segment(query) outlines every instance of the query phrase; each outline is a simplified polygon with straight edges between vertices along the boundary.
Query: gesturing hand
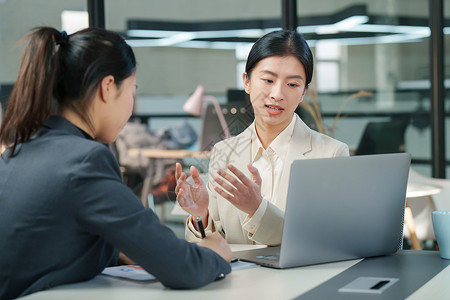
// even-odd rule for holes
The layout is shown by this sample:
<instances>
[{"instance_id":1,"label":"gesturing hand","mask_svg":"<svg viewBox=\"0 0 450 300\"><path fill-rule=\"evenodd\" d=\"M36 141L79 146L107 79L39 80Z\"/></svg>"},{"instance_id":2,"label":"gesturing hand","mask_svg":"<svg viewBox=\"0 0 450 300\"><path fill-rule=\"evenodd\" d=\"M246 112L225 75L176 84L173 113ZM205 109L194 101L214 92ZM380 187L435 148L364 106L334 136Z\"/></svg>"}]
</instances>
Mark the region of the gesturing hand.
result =
<instances>
[{"instance_id":1,"label":"gesturing hand","mask_svg":"<svg viewBox=\"0 0 450 300\"><path fill-rule=\"evenodd\" d=\"M194 216L201 216L204 221L207 217L208 213L209 196L205 185L203 181L200 177L197 169L193 166L190 167L191 175L194 181L193 186L186 181L187 177L186 173L182 172L182 168L180 163L176 163L176 170L175 175L177 182L175 192L177 196L177 200L180 205L183 209L189 213Z\"/></svg>"},{"instance_id":2,"label":"gesturing hand","mask_svg":"<svg viewBox=\"0 0 450 300\"><path fill-rule=\"evenodd\" d=\"M215 191L232 204L249 215L251 217L257 209L262 201L261 190L261 178L257 169L250 164L247 164L248 169L252 175L252 180L247 177L233 165L228 165L228 170L236 176L234 176L224 170L218 170L217 172L219 176L214 179L219 186L215 186Z\"/></svg>"}]
</instances>

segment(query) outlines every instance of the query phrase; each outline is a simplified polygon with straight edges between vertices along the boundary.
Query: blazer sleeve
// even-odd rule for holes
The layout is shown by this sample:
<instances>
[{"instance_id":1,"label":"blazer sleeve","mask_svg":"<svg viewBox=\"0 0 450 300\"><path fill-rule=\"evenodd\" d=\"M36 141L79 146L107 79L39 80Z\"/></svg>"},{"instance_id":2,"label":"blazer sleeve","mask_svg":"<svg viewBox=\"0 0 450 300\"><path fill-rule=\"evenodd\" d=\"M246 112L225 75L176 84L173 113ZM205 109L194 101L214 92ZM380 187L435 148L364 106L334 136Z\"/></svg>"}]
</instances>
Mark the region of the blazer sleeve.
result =
<instances>
[{"instance_id":1,"label":"blazer sleeve","mask_svg":"<svg viewBox=\"0 0 450 300\"><path fill-rule=\"evenodd\" d=\"M281 244L281 240L283 228L284 218L284 212L272 203L268 202L268 205L259 225L257 230L255 231L253 235L249 235L249 238L257 243L261 244L265 244L271 246L277 246Z\"/></svg>"},{"instance_id":2,"label":"blazer sleeve","mask_svg":"<svg viewBox=\"0 0 450 300\"><path fill-rule=\"evenodd\" d=\"M333 156L336 157L348 156L350 155L349 150L349 148L347 144L339 142L339 143L336 148L336 150Z\"/></svg>"},{"instance_id":3,"label":"blazer sleeve","mask_svg":"<svg viewBox=\"0 0 450 300\"><path fill-rule=\"evenodd\" d=\"M230 264L213 251L178 238L169 228L161 224L158 218L151 209L145 209L129 188L122 183L118 165L112 153L105 147L99 145L95 149L91 150L74 169L71 181L72 188L77 197L71 204L81 228L91 234L100 236L129 257L159 279L163 285L172 288L197 288L215 280L220 273L226 274L231 271Z\"/></svg>"}]
</instances>

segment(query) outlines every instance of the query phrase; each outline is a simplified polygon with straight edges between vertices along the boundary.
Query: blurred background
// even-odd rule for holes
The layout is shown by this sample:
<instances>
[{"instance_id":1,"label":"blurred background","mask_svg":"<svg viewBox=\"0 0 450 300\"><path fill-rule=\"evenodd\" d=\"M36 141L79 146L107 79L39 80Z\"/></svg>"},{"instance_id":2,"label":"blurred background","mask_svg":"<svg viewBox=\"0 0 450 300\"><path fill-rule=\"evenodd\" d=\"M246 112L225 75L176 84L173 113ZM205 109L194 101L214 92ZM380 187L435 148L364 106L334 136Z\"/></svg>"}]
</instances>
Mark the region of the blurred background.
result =
<instances>
[{"instance_id":1,"label":"blurred background","mask_svg":"<svg viewBox=\"0 0 450 300\"><path fill-rule=\"evenodd\" d=\"M251 109L243 92L242 77L247 55L253 43L266 32L286 27L289 20L306 39L312 49L315 60L314 78L303 106L297 111L312 128L320 129L349 145L353 154L366 154L407 151L412 154L412 169L422 176L446 178L450 176L450 50L450 0L431 1L417 0L317 0L313 1L257 0L127 0L90 1L80 0L0 0L0 99L4 110L19 67L21 48L16 43L34 26L52 26L70 32L89 26L89 11L96 14L96 20L107 29L121 33L133 48L138 62L137 76L138 86L135 109L132 122L143 125L150 135L147 147L169 149L207 150L206 134L223 138L223 133L212 106L204 105L201 115L195 116L183 110L183 105L200 84L204 89L204 95L213 96L221 106L232 135L241 131L251 120ZM182 160L186 164L201 164L207 172L207 161L185 155L181 157L165 157L162 163L154 164L160 173L150 181L150 189L160 189L167 194L167 185L161 189L160 181L170 182L171 166L174 161ZM141 179L127 179L140 196L146 172L152 158L146 157L141 170ZM442 36L431 39L430 21L442 22ZM306 106L315 104L315 114L322 117L322 121L315 120ZM218 132L206 133L215 126ZM437 81L430 74L437 74ZM238 114L232 112L235 107Z\"/></svg>"}]
</instances>

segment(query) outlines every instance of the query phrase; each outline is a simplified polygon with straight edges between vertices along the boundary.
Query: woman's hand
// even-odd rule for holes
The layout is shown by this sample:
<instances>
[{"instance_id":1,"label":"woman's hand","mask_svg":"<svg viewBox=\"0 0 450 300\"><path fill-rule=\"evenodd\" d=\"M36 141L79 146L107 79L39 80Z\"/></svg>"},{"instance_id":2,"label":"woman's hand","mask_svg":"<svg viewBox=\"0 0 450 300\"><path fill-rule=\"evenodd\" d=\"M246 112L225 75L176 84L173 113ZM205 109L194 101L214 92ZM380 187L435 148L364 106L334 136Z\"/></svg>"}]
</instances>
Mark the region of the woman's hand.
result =
<instances>
[{"instance_id":1,"label":"woman's hand","mask_svg":"<svg viewBox=\"0 0 450 300\"><path fill-rule=\"evenodd\" d=\"M118 261L118 265L135 265L137 264L122 252L119 252Z\"/></svg>"},{"instance_id":2,"label":"woman's hand","mask_svg":"<svg viewBox=\"0 0 450 300\"><path fill-rule=\"evenodd\" d=\"M187 177L187 173L182 172L182 168L180 163L176 163L176 170L175 175L177 182L175 190L177 197L178 202L182 208L193 216L200 216L206 228L207 224L208 211L209 199L208 192L205 185L203 181L200 177L197 169L193 166L190 167L191 175L194 181L193 186L186 181Z\"/></svg>"},{"instance_id":3,"label":"woman's hand","mask_svg":"<svg viewBox=\"0 0 450 300\"><path fill-rule=\"evenodd\" d=\"M228 169L236 176L234 176L223 170L218 170L217 172L219 176L215 178L216 183L220 185L215 187L215 191L239 209L246 213L251 217L255 212L259 206L262 200L261 191L261 178L257 169L248 163L247 167L252 175L252 179L247 178L246 176L233 165L228 165Z\"/></svg>"},{"instance_id":4,"label":"woman's hand","mask_svg":"<svg viewBox=\"0 0 450 300\"><path fill-rule=\"evenodd\" d=\"M226 240L217 232L212 232L214 233L210 234L199 242L198 245L204 247L208 248L214 251L227 261L230 262L232 257L232 252Z\"/></svg>"}]
</instances>

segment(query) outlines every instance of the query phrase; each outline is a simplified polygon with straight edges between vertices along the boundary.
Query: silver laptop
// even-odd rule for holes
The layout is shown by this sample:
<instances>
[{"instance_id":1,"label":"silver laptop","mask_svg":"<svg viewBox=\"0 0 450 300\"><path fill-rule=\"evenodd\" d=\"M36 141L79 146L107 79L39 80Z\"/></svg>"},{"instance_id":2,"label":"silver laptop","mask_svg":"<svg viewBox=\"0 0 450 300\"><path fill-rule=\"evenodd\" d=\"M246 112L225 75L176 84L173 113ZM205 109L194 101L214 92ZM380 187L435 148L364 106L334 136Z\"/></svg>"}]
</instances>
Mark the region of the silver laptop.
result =
<instances>
[{"instance_id":1,"label":"silver laptop","mask_svg":"<svg viewBox=\"0 0 450 300\"><path fill-rule=\"evenodd\" d=\"M297 160L292 163L291 167L284 225L281 246L235 252L232 257L274 268L285 268L359 258L392 254L402 248L404 215L407 183L411 156L406 153L386 154L318 159Z\"/></svg>"}]
</instances>

